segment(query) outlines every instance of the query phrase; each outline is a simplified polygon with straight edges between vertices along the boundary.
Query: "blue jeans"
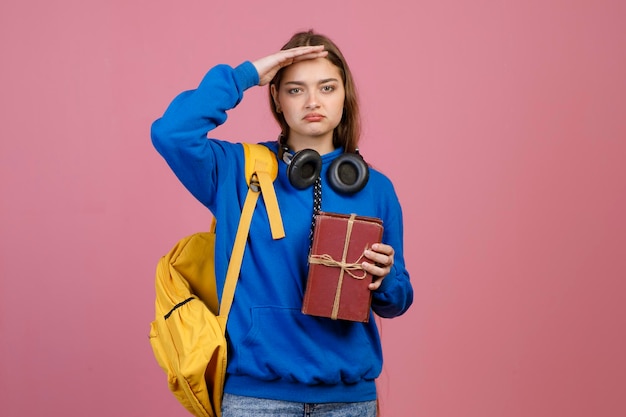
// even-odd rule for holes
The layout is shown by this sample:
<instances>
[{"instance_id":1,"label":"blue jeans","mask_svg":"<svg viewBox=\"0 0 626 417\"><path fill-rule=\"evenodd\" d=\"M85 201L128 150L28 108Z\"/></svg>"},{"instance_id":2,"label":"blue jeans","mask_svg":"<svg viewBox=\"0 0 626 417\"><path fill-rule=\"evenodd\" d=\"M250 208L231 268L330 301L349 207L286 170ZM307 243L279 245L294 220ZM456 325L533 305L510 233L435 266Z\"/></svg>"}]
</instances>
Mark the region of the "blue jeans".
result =
<instances>
[{"instance_id":1,"label":"blue jeans","mask_svg":"<svg viewBox=\"0 0 626 417\"><path fill-rule=\"evenodd\" d=\"M316 404L292 402L240 396L225 393L223 398L222 407L222 417L323 417L376 417L376 401L359 402L351 403L322 403Z\"/></svg>"}]
</instances>

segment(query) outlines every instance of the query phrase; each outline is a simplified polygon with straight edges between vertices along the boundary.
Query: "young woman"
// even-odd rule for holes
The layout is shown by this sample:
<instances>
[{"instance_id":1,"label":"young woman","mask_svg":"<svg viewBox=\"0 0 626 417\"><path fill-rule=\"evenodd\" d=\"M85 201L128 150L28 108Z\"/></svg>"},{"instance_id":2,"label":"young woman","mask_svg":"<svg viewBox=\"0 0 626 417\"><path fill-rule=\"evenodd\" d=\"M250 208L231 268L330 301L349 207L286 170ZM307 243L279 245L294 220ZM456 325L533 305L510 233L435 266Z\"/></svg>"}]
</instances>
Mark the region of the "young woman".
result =
<instances>
[{"instance_id":1,"label":"young woman","mask_svg":"<svg viewBox=\"0 0 626 417\"><path fill-rule=\"evenodd\" d=\"M310 31L295 34L279 52L253 62L247 61L236 67L218 65L209 71L196 89L179 94L152 127L152 142L183 184L217 218L215 259L219 293L222 288L228 261L247 188L244 176L244 152L241 144L206 137L209 132L226 121L227 111L235 107L249 87L269 85L270 107L282 130L278 140L262 143L278 156L278 176L274 183L286 235L282 240L272 240L266 215L254 215L233 305L228 320L229 360L223 400L223 417L276 415L374 416L376 412L376 380L382 369L381 344L375 320L364 323L309 316L301 312L308 269L311 222L317 210L381 218L384 225L383 242L366 251L362 268L376 277L371 284L373 313L388 318L403 314L413 302L413 292L403 255L403 223L401 209L391 181L375 169L358 170L344 182L335 183L328 174L333 161L348 154L355 158L360 134L358 104L354 82L349 67L337 46L326 37ZM289 167L297 157L309 153L321 161L321 171L312 184L299 184Z\"/></svg>"}]
</instances>

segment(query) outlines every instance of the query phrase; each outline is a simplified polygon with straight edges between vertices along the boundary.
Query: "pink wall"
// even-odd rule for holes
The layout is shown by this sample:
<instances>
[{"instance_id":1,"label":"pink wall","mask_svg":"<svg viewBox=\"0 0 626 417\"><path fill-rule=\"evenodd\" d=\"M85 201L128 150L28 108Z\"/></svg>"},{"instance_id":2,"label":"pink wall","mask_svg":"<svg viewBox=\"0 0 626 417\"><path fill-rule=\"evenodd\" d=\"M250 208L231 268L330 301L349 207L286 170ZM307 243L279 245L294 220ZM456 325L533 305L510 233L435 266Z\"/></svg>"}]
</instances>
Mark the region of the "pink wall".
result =
<instances>
[{"instance_id":1,"label":"pink wall","mask_svg":"<svg viewBox=\"0 0 626 417\"><path fill-rule=\"evenodd\" d=\"M167 391L164 377L152 356L146 333L153 314L153 277L156 260L180 237L208 226L209 214L184 191L149 144L149 126L178 91L195 86L207 68L221 62L234 64L275 51L293 31L313 27L334 37L343 48L357 77L363 101L366 135L362 148L367 159L394 179L406 214L406 250L416 292L415 305L406 316L382 323L387 364L380 385L384 416L472 417L625 416L626 368L626 219L626 4L622 1L486 1L440 0L379 2L323 0L317 2L259 1L38 0L25 2L3 1L0 7L0 193L0 416L169 416L186 414ZM277 131L265 107L265 89L251 90L220 134L238 140L272 139Z\"/></svg>"}]
</instances>

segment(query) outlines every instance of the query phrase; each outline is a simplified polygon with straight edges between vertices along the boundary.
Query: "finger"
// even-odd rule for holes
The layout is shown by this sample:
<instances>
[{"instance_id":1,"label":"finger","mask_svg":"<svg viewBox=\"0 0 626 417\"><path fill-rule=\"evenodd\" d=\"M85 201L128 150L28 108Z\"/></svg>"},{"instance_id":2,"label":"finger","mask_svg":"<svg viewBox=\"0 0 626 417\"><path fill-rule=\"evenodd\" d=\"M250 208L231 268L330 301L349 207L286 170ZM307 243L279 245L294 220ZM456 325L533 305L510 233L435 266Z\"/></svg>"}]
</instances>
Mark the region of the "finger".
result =
<instances>
[{"instance_id":1,"label":"finger","mask_svg":"<svg viewBox=\"0 0 626 417\"><path fill-rule=\"evenodd\" d=\"M374 251L386 254L387 255L393 255L394 251L393 247L389 245L381 243L376 243L372 245L371 249Z\"/></svg>"},{"instance_id":2,"label":"finger","mask_svg":"<svg viewBox=\"0 0 626 417\"><path fill-rule=\"evenodd\" d=\"M315 59L327 56L328 52L326 51L289 51L291 52L281 57L278 65L282 68L298 62Z\"/></svg>"},{"instance_id":3,"label":"finger","mask_svg":"<svg viewBox=\"0 0 626 417\"><path fill-rule=\"evenodd\" d=\"M279 57L285 59L291 59L298 56L314 53L319 53L317 52L323 51L323 46L304 46L302 47L298 47L279 51L275 54Z\"/></svg>"},{"instance_id":4,"label":"finger","mask_svg":"<svg viewBox=\"0 0 626 417\"><path fill-rule=\"evenodd\" d=\"M324 50L324 46L322 45L316 45L312 46L302 46L284 50L282 51L293 56L301 55L309 53L314 53L319 52Z\"/></svg>"},{"instance_id":5,"label":"finger","mask_svg":"<svg viewBox=\"0 0 626 417\"><path fill-rule=\"evenodd\" d=\"M325 57L328 55L328 51L321 51L319 52L314 52L302 55L297 56L293 58L293 62L292 63L315 59Z\"/></svg>"},{"instance_id":6,"label":"finger","mask_svg":"<svg viewBox=\"0 0 626 417\"><path fill-rule=\"evenodd\" d=\"M364 271L376 277L384 277L390 273L390 266L384 266L384 265L367 262L362 262L361 265Z\"/></svg>"},{"instance_id":7,"label":"finger","mask_svg":"<svg viewBox=\"0 0 626 417\"><path fill-rule=\"evenodd\" d=\"M380 288L381 285L384 278L385 277L380 277L368 285L368 288L372 291L374 291Z\"/></svg>"},{"instance_id":8,"label":"finger","mask_svg":"<svg viewBox=\"0 0 626 417\"><path fill-rule=\"evenodd\" d=\"M393 259L392 255L388 255L383 253L376 252L372 250L366 250L364 253L365 257L376 264L378 266L385 267L389 266L393 263Z\"/></svg>"}]
</instances>

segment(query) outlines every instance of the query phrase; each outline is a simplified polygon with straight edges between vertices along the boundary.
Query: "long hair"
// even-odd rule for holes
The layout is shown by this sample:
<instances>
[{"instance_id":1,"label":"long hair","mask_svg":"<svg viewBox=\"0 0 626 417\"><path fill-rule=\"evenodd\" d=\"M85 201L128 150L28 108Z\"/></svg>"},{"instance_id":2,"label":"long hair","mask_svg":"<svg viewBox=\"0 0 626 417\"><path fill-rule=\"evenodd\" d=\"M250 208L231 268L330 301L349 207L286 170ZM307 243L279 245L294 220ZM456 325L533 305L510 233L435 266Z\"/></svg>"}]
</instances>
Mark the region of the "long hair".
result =
<instances>
[{"instance_id":1,"label":"long hair","mask_svg":"<svg viewBox=\"0 0 626 417\"><path fill-rule=\"evenodd\" d=\"M328 54L326 58L339 69L344 84L345 96L343 114L340 122L333 132L333 144L335 148L342 148L347 152L353 152L357 149L361 131L361 125L358 98L354 81L348 65L343 55L335 43L325 36L311 30L297 33L280 49L284 50L302 46L312 46L323 45ZM282 113L277 112L276 105L272 97L270 87L269 99L271 112L281 128L281 135L286 139L289 134L289 127ZM283 69L280 69L269 84L279 89L282 78Z\"/></svg>"}]
</instances>

